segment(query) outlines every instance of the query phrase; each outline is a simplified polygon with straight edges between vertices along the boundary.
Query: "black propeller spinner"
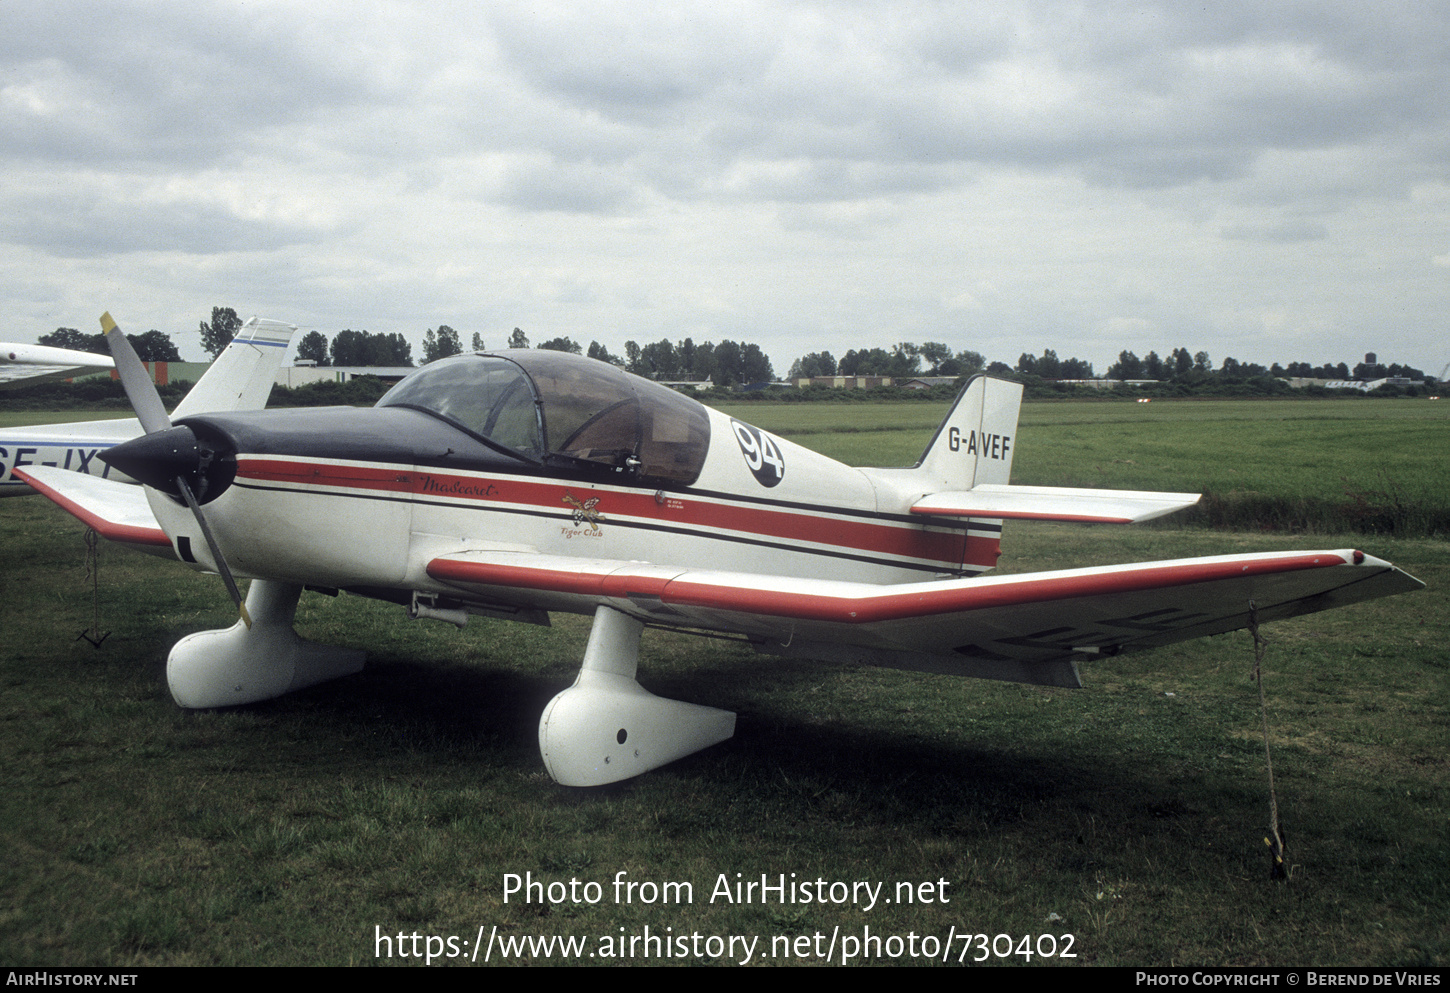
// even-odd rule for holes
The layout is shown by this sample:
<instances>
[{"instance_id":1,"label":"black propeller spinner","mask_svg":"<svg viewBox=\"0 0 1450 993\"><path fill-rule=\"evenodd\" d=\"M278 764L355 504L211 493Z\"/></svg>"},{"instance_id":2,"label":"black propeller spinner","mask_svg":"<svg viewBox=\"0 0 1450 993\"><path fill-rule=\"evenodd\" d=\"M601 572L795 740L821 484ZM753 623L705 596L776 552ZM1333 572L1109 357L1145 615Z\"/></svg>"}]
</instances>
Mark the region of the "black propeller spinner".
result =
<instances>
[{"instance_id":1,"label":"black propeller spinner","mask_svg":"<svg viewBox=\"0 0 1450 993\"><path fill-rule=\"evenodd\" d=\"M221 494L235 476L235 457L226 445L199 439L191 427L183 425L167 428L129 440L100 453L102 460L134 479L180 500L185 500L176 481L184 477L199 503L205 504Z\"/></svg>"}]
</instances>

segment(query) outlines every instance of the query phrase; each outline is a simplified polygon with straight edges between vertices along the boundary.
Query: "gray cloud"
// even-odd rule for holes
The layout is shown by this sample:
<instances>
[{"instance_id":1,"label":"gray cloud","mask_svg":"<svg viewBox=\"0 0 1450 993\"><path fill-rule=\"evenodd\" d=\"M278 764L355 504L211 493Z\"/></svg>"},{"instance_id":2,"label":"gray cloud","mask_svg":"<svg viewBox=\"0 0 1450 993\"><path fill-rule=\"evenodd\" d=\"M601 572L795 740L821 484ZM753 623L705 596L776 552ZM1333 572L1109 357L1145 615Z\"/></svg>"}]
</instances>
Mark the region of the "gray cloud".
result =
<instances>
[{"instance_id":1,"label":"gray cloud","mask_svg":"<svg viewBox=\"0 0 1450 993\"><path fill-rule=\"evenodd\" d=\"M1329 238L1329 232L1325 225L1316 221L1297 220L1268 225L1236 225L1224 229L1221 236L1228 240L1262 241L1284 243L1321 240Z\"/></svg>"},{"instance_id":2,"label":"gray cloud","mask_svg":"<svg viewBox=\"0 0 1450 993\"><path fill-rule=\"evenodd\" d=\"M0 297L0 321L51 330L53 313L89 293L128 293L150 327L250 295L281 310L295 305L317 325L405 331L534 323L535 336L622 337L753 336L785 367L797 351L860 347L860 328L891 328L881 339L942 339L1012 361L1023 350L1087 351L1104 366L1119 350L1195 346L1187 337L1255 328L1241 359L1304 340L1356 342L1392 308L1404 315L1403 360L1425 363L1450 309L1443 278L1450 207L1450 130L1442 98L1450 78L1450 13L1444 3L1071 3L800 2L563 4L199 2L195 4L7 3L7 33L0 41L0 237L11 249L7 280L31 289ZM33 292L62 270L75 287L50 306ZM169 259L154 271L112 264L147 252ZM809 344L788 332L816 328Z\"/></svg>"}]
</instances>

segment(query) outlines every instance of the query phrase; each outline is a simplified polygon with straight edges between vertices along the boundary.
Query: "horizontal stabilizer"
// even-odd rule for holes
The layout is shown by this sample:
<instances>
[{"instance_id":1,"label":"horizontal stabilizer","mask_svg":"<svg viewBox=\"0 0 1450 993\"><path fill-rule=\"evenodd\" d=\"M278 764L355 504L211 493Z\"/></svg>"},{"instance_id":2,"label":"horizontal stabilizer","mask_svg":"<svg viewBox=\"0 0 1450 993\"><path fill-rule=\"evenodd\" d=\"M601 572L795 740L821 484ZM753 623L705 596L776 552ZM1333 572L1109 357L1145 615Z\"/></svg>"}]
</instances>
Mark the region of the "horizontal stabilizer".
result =
<instances>
[{"instance_id":1,"label":"horizontal stabilizer","mask_svg":"<svg viewBox=\"0 0 1450 993\"><path fill-rule=\"evenodd\" d=\"M161 554L171 554L172 544L155 520L142 487L54 467L33 465L13 470L16 476L107 539Z\"/></svg>"},{"instance_id":2,"label":"horizontal stabilizer","mask_svg":"<svg viewBox=\"0 0 1450 993\"><path fill-rule=\"evenodd\" d=\"M1197 494L1185 493L989 484L980 484L969 490L928 494L914 504L909 511L921 515L999 519L1020 519L1088 523L1136 523L1159 517L1195 505L1201 497Z\"/></svg>"}]
</instances>

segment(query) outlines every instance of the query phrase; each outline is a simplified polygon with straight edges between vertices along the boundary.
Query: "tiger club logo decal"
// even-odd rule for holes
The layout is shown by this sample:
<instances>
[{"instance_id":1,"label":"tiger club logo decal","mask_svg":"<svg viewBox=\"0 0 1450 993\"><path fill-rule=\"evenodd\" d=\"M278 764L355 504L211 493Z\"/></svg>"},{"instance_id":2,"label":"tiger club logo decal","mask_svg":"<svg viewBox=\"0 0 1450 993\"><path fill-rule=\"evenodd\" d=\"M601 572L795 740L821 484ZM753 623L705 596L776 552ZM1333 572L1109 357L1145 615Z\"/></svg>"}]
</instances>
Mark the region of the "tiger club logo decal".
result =
<instances>
[{"instance_id":1,"label":"tiger club logo decal","mask_svg":"<svg viewBox=\"0 0 1450 993\"><path fill-rule=\"evenodd\" d=\"M604 519L604 515L596 509L600 501L599 497L594 497L582 502L571 493L567 493L561 498L563 502L573 507L573 523L586 526L585 533L592 532L593 537L601 533L599 522Z\"/></svg>"}]
</instances>

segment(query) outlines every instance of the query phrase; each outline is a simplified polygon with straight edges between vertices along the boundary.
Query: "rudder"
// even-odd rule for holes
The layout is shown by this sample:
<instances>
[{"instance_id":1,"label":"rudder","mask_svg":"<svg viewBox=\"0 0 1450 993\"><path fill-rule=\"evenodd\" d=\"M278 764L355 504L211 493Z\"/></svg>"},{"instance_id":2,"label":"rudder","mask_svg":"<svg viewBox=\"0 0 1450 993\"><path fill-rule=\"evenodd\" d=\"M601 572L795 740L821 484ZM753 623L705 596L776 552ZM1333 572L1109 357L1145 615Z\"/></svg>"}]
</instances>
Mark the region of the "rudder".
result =
<instances>
[{"instance_id":1,"label":"rudder","mask_svg":"<svg viewBox=\"0 0 1450 993\"><path fill-rule=\"evenodd\" d=\"M966 490L983 483L1005 484L1009 482L1023 387L1018 383L977 375L968 382L927 447L916 468L927 492L943 490Z\"/></svg>"}]
</instances>

